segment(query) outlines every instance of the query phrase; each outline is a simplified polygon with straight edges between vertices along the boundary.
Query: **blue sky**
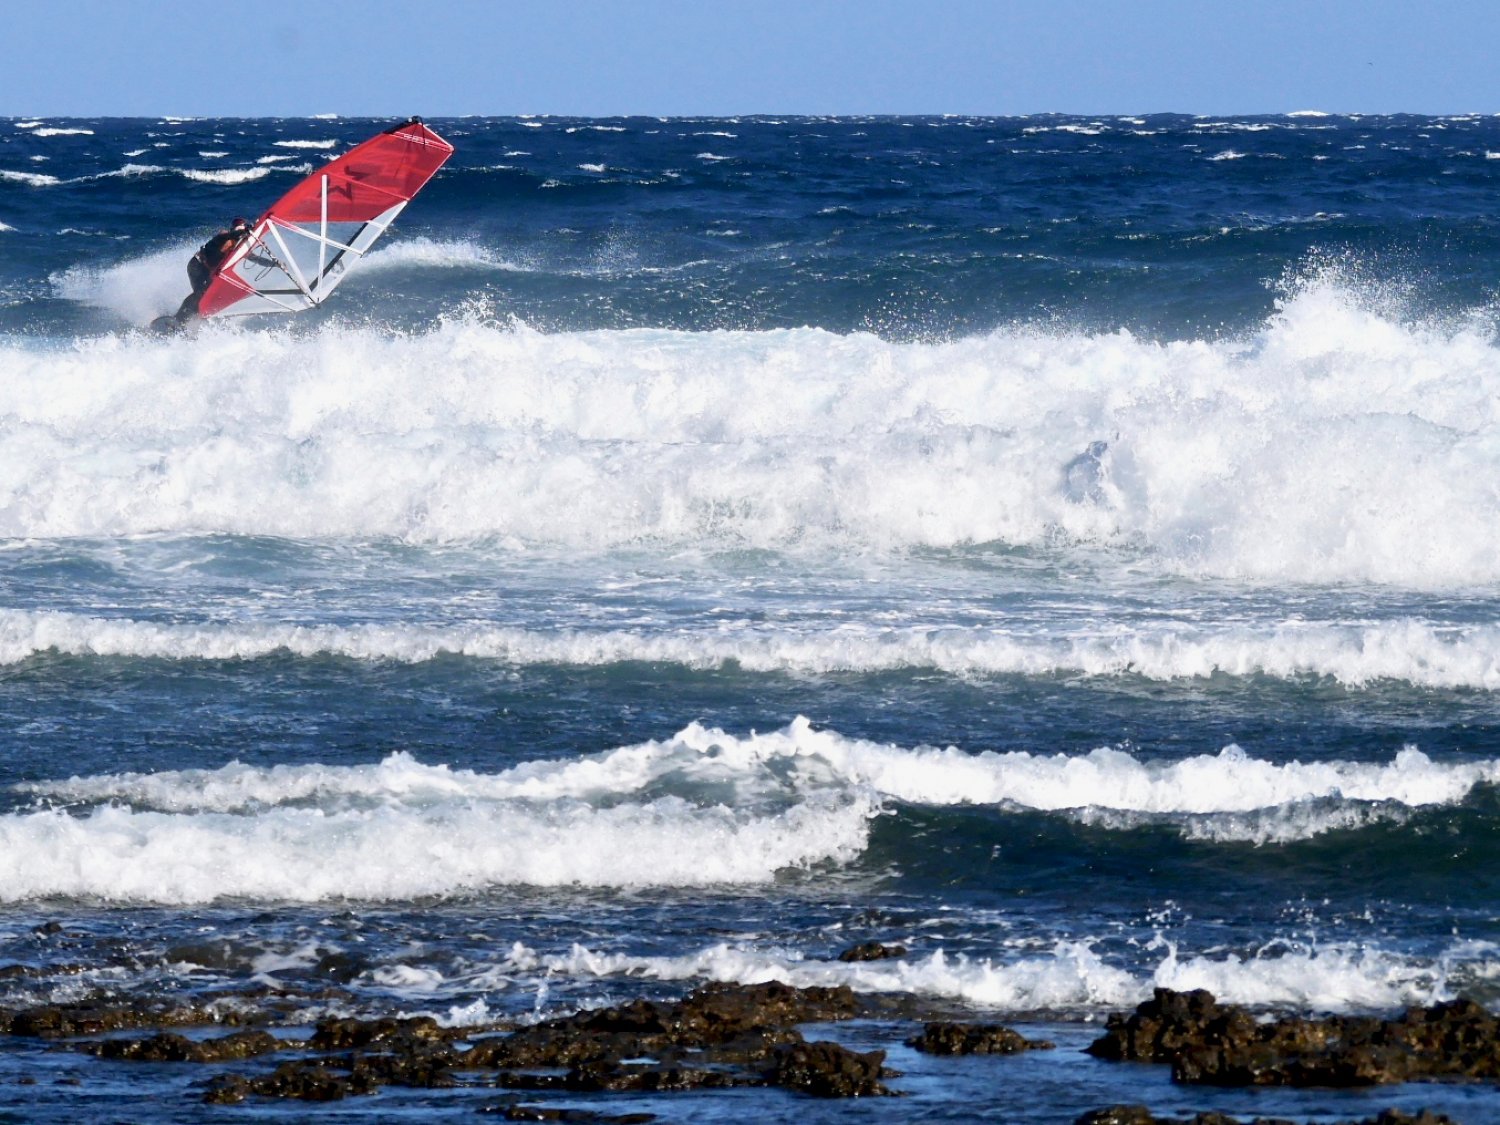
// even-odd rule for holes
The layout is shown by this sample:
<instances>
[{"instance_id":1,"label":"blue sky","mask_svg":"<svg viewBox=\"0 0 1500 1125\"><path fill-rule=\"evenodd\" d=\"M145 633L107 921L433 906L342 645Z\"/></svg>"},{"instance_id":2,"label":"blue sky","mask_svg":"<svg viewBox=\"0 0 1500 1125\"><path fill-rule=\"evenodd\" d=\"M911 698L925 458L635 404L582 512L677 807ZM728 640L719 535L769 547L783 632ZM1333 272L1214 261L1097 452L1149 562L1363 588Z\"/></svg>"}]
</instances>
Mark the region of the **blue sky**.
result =
<instances>
[{"instance_id":1,"label":"blue sky","mask_svg":"<svg viewBox=\"0 0 1500 1125\"><path fill-rule=\"evenodd\" d=\"M1499 112L1500 3L1475 0L1241 0L629 0L352 0L185 5L137 0L16 0L1 12L0 115L342 115L864 113L1249 113L1317 109L1352 112Z\"/></svg>"}]
</instances>

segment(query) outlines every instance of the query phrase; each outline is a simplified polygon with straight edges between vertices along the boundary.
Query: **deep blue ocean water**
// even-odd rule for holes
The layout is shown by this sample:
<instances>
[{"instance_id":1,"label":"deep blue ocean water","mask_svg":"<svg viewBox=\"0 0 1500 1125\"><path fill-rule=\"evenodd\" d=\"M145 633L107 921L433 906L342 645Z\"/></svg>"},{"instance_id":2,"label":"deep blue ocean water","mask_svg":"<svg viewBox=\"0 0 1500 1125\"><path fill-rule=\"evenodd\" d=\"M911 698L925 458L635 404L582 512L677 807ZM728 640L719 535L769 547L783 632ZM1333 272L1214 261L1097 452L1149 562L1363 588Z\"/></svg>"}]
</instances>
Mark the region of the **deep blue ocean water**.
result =
<instances>
[{"instance_id":1,"label":"deep blue ocean water","mask_svg":"<svg viewBox=\"0 0 1500 1125\"><path fill-rule=\"evenodd\" d=\"M824 1106L770 1090L631 1101L670 1120L1008 1119L1059 1123L1116 1100L1322 1121L1427 1104L1471 1123L1500 1119L1492 1087L1283 1092L1174 1089L1164 1068L1116 1067L1080 1055L1104 1018L1168 984L1277 1012L1384 1012L1461 994L1500 1005L1500 222L1500 118L1243 117L432 119L458 152L325 308L296 318L244 320L165 340L141 329L186 294L186 257L232 214L256 215L314 166L390 123L358 120L0 119L0 967L0 1007L112 994L188 996L259 987L322 989L336 964L347 990L305 1013L429 1013L458 1024L684 991L704 979L829 984L917 996L1059 1040L1054 1053L949 1062L918 1057L880 1024L829 1029L850 1043L889 1046L908 1100ZM201 1120L195 1068L104 1063L13 1039L0 1043L0 1118ZM468 1119L486 1093L388 1091L327 1114ZM908 945L906 960L844 965L837 951L871 938ZM216 1111L298 1120L305 1105Z\"/></svg>"}]
</instances>

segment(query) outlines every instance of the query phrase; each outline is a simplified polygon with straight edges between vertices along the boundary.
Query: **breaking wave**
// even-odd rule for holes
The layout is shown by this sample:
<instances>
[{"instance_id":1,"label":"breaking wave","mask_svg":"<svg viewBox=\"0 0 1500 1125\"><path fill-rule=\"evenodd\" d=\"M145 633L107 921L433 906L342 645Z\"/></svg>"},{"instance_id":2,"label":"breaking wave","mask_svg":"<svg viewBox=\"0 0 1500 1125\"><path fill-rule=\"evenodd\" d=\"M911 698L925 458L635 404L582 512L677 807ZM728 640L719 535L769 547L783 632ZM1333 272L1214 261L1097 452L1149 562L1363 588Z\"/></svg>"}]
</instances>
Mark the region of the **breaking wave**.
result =
<instances>
[{"instance_id":1,"label":"breaking wave","mask_svg":"<svg viewBox=\"0 0 1500 1125\"><path fill-rule=\"evenodd\" d=\"M312 337L284 330L214 329L189 342L107 337L60 351L0 345L0 465L7 466L0 535L43 537L215 531L300 537L388 537L431 542L483 539L588 550L643 545L895 551L992 543L1018 547L1080 543L1126 550L1164 572L1275 582L1378 582L1425 588L1493 584L1500 574L1500 397L1500 351L1480 329L1411 327L1366 310L1337 287L1311 285L1292 297L1254 340L1153 343L1122 332L1094 335L1015 330L941 343L903 343L816 330L687 332L640 330L547 334L463 316L413 337L330 325ZM180 250L100 271L71 271L54 280L60 294L136 313L146 293L172 292L149 313L167 311L181 294ZM387 249L386 265L501 263L461 245L415 241Z\"/></svg>"},{"instance_id":2,"label":"breaking wave","mask_svg":"<svg viewBox=\"0 0 1500 1125\"><path fill-rule=\"evenodd\" d=\"M915 669L962 675L1045 675L1130 676L1162 681L1212 677L1325 678L1354 688L1386 680L1430 688L1500 690L1500 627L1485 625L1438 627L1416 619L1364 625L1294 622L1271 626L1121 626L1104 636L1070 636L1064 626L1044 635L1002 626L841 626L831 629L783 623L773 630L753 624L661 631L550 628L542 630L480 622L450 624L374 623L351 625L277 623L166 623L48 611L0 610L0 665L18 663L41 653L185 660L252 660L279 653L417 662L453 655L522 665L549 664L596 666L633 662L666 663L699 670L737 666L748 671L817 674Z\"/></svg>"},{"instance_id":3,"label":"breaking wave","mask_svg":"<svg viewBox=\"0 0 1500 1125\"><path fill-rule=\"evenodd\" d=\"M521 946L509 954L512 967L583 978L620 976L669 981L708 979L752 984L778 980L799 987L846 985L859 992L908 994L1012 1012L1105 1011L1130 1006L1149 997L1154 986L1178 989L1208 988L1220 1000L1231 1003L1330 1011L1377 1010L1407 1004L1421 1004L1449 998L1449 965L1343 945L1299 950L1272 948L1249 956L1199 955L1180 960L1170 945L1154 970L1143 973L1111 963L1088 942L1060 941L1049 953L1010 957L977 957L940 951L905 959L851 964L809 959L790 952L742 948L723 943L681 956L640 956L606 953L577 944L566 954L540 954Z\"/></svg>"},{"instance_id":4,"label":"breaking wave","mask_svg":"<svg viewBox=\"0 0 1500 1125\"><path fill-rule=\"evenodd\" d=\"M529 761L495 774L423 764L402 753L368 766L287 765L100 775L15 787L33 806L0 817L0 902L52 896L181 904L233 897L279 900L403 899L517 885L664 886L765 883L788 869L855 862L867 845L871 819L890 802L926 806L979 805L1058 812L1097 824L1110 813L1143 815L1184 825L1187 835L1266 843L1349 827L1343 810L1376 804L1407 809L1462 801L1477 783L1500 781L1500 761L1444 765L1409 747L1388 763L1261 761L1235 748L1174 762L1148 762L1116 749L1052 756L900 747L847 738L798 720L781 731L738 737L692 724L673 738L570 759ZM1308 803L1323 800L1326 817L1308 817Z\"/></svg>"}]
</instances>

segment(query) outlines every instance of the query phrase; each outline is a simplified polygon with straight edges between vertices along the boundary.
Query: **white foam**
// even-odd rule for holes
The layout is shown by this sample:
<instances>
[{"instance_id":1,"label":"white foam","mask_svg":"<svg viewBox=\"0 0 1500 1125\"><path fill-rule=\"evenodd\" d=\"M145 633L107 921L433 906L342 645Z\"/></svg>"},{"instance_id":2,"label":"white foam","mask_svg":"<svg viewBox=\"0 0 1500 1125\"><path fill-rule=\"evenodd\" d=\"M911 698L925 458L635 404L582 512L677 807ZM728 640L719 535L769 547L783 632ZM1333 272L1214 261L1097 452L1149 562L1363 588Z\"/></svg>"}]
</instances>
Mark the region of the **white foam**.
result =
<instances>
[{"instance_id":1,"label":"white foam","mask_svg":"<svg viewBox=\"0 0 1500 1125\"><path fill-rule=\"evenodd\" d=\"M1500 760L1441 763L1408 746L1387 762L1317 761L1272 762L1251 757L1235 746L1174 761L1148 761L1111 747L1080 754L1039 755L902 747L843 737L798 719L780 731L738 736L692 723L673 737L564 761L535 761L490 776L422 764L398 753L375 766L348 768L314 766L254 768L236 764L217 770L114 775L27 784L19 791L66 801L122 801L156 810L232 813L309 800L326 809L394 801L430 804L456 800L599 800L655 792L665 784L733 790L740 808L751 809L784 795L787 787L849 806L871 807L871 801L895 801L926 807L977 805L1064 813L1089 823L1128 829L1150 818L1181 826L1188 837L1274 844L1404 816L1410 809L1459 803L1479 784L1500 782Z\"/></svg>"},{"instance_id":2,"label":"white foam","mask_svg":"<svg viewBox=\"0 0 1500 1125\"><path fill-rule=\"evenodd\" d=\"M398 900L515 885L633 887L765 883L785 869L852 860L865 847L871 805L826 793L754 807L669 795L597 803L578 797L541 801L526 797L517 771L488 776L419 765L399 754L374 767L288 767L257 771L234 765L221 770L79 779L53 790L109 801L80 816L52 809L0 816L0 902L58 895L105 901L183 904L233 897L288 901L343 899Z\"/></svg>"},{"instance_id":3,"label":"white foam","mask_svg":"<svg viewBox=\"0 0 1500 1125\"><path fill-rule=\"evenodd\" d=\"M326 150L331 149L340 143L336 140L304 140L295 139L291 140L280 140L273 142L274 146L303 150Z\"/></svg>"},{"instance_id":4,"label":"white foam","mask_svg":"<svg viewBox=\"0 0 1500 1125\"><path fill-rule=\"evenodd\" d=\"M1245 158L1245 154L1234 150L1224 150L1208 159L1213 162L1236 160Z\"/></svg>"},{"instance_id":5,"label":"white foam","mask_svg":"<svg viewBox=\"0 0 1500 1125\"><path fill-rule=\"evenodd\" d=\"M0 169L0 181L23 183L35 187L53 186L61 182L58 177L42 173L22 172L4 169Z\"/></svg>"},{"instance_id":6,"label":"white foam","mask_svg":"<svg viewBox=\"0 0 1500 1125\"><path fill-rule=\"evenodd\" d=\"M525 267L503 258L488 248L470 241L452 240L437 240L424 237L415 237L384 242L361 263L361 273L411 266L446 268L484 268L515 272L523 272Z\"/></svg>"},{"instance_id":7,"label":"white foam","mask_svg":"<svg viewBox=\"0 0 1500 1125\"><path fill-rule=\"evenodd\" d=\"M777 980L799 987L846 985L861 993L904 993L1012 1012L1098 1012L1131 1006L1149 997L1154 987L1209 988L1222 1002L1317 1011L1359 1011L1429 1003L1448 998L1447 965L1388 954L1376 948L1337 945L1309 948L1270 947L1248 955L1194 956L1181 961L1172 946L1152 972L1133 971L1107 962L1089 942L1061 941L1046 955L979 957L934 952L924 957L851 964L806 959L793 951L747 948L721 943L684 956L658 957L603 953L578 944L563 955L543 955L523 947L511 952L514 967L583 979L622 976L671 981L706 979L752 984Z\"/></svg>"},{"instance_id":8,"label":"white foam","mask_svg":"<svg viewBox=\"0 0 1500 1125\"><path fill-rule=\"evenodd\" d=\"M0 232L14 232L16 228L0 220Z\"/></svg>"},{"instance_id":9,"label":"white foam","mask_svg":"<svg viewBox=\"0 0 1500 1125\"><path fill-rule=\"evenodd\" d=\"M1319 278L1289 295L1262 333L1242 341L1154 343L1120 332L1099 335L1017 330L942 343L900 343L810 329L757 332L605 331L548 335L456 317L420 337L332 327L314 339L261 333L253 365L236 333L207 333L193 343L88 341L63 354L5 345L0 460L28 502L0 501L0 535L109 535L160 530L223 531L296 536L393 536L433 542L484 538L588 550L639 544L894 552L996 542L1027 548L1068 542L1126 549L1154 571L1272 582L1382 582L1430 589L1500 582L1500 523L1479 517L1495 507L1500 451L1500 351L1481 328L1409 325L1336 280ZM158 269L147 260L66 276L68 294L116 308L141 305L135 289L111 282ZM149 453L171 486L142 491L131 467ZM66 409L69 428L42 434L26 420ZM312 472L290 453L310 441L324 455ZM145 428L117 426L116 410L140 415ZM171 413L151 405L164 390L176 397ZM225 394L240 404L231 417L219 407ZM239 458L201 457L212 446Z\"/></svg>"},{"instance_id":10,"label":"white foam","mask_svg":"<svg viewBox=\"0 0 1500 1125\"><path fill-rule=\"evenodd\" d=\"M0 664L14 664L42 652L180 659L253 659L284 651L301 656L335 655L365 660L424 661L451 654L517 664L611 665L623 662L655 662L706 670L734 664L751 671L808 674L928 669L959 675L988 674L1130 676L1166 681L1217 676L1324 677L1355 688L1386 680L1432 688L1500 690L1500 626L1437 627L1410 619L1362 626L1299 622L1263 627L1139 623L1105 631L1085 626L1081 635L1062 622L1042 636L1026 625L885 627L851 624L833 628L788 620L771 629L751 623L666 631L553 628L538 630L489 623L329 625L223 623L176 625L59 612L0 609Z\"/></svg>"},{"instance_id":11,"label":"white foam","mask_svg":"<svg viewBox=\"0 0 1500 1125\"><path fill-rule=\"evenodd\" d=\"M94 135L94 130L83 128L49 127L38 127L33 129L31 136L42 137L86 135L90 136Z\"/></svg>"},{"instance_id":12,"label":"white foam","mask_svg":"<svg viewBox=\"0 0 1500 1125\"><path fill-rule=\"evenodd\" d=\"M198 182L226 185L240 184L257 180L267 175L273 169L259 165L254 167L207 170L191 169L179 169L180 174L186 178Z\"/></svg>"},{"instance_id":13,"label":"white foam","mask_svg":"<svg viewBox=\"0 0 1500 1125\"><path fill-rule=\"evenodd\" d=\"M173 311L190 289L185 265L197 247L197 243L183 243L115 266L73 266L49 279L57 296L107 308L134 324L144 325L156 316ZM0 451L22 435L0 429ZM137 378L149 377L140 364L143 355L135 359ZM118 340L112 345L99 345L104 352L120 347ZM81 400L74 399L74 410L83 405ZM72 378L82 378L82 371L77 371ZM9 353L7 363L19 353Z\"/></svg>"}]
</instances>

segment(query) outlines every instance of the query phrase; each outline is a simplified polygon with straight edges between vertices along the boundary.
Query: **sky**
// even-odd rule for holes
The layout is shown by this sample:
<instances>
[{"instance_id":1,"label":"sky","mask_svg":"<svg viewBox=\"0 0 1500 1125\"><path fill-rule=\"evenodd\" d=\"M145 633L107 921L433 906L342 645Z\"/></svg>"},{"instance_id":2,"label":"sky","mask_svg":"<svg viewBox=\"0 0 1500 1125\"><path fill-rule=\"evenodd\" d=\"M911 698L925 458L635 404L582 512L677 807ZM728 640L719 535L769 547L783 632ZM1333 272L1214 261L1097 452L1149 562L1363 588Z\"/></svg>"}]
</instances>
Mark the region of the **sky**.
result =
<instances>
[{"instance_id":1,"label":"sky","mask_svg":"<svg viewBox=\"0 0 1500 1125\"><path fill-rule=\"evenodd\" d=\"M805 114L1274 113L1295 111L1461 113L1500 111L1495 53L1500 42L1500 5L1491 0L1070 0L355 0L181 5L152 0L14 0L0 9L0 116L239 116L660 115Z\"/></svg>"}]
</instances>

